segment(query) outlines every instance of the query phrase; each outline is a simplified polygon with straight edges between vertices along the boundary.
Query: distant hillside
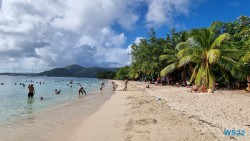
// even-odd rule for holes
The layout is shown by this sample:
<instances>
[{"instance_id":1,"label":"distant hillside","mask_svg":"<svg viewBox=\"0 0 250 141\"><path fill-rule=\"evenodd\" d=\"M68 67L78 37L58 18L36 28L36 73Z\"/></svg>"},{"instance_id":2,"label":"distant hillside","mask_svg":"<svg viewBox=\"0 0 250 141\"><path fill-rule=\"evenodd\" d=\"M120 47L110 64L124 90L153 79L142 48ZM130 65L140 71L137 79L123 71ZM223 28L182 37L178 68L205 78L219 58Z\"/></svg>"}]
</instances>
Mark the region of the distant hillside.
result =
<instances>
[{"instance_id":1,"label":"distant hillside","mask_svg":"<svg viewBox=\"0 0 250 141\"><path fill-rule=\"evenodd\" d=\"M46 76L63 77L82 77L95 78L97 74L97 73L109 71L116 71L116 69L112 69L106 68L97 67L85 68L79 65L73 64L74 65L70 65L63 68L57 68L47 71L45 71L37 74L40 76Z\"/></svg>"},{"instance_id":2,"label":"distant hillside","mask_svg":"<svg viewBox=\"0 0 250 141\"><path fill-rule=\"evenodd\" d=\"M114 71L114 69L110 69L98 67L93 67L89 68L83 68L80 72L76 73L76 76L79 77L96 77L97 73L102 72L110 71Z\"/></svg>"},{"instance_id":3,"label":"distant hillside","mask_svg":"<svg viewBox=\"0 0 250 141\"><path fill-rule=\"evenodd\" d=\"M64 68L66 69L70 72L74 74L75 74L83 70L84 68L82 66L75 64L67 66Z\"/></svg>"},{"instance_id":4,"label":"distant hillside","mask_svg":"<svg viewBox=\"0 0 250 141\"><path fill-rule=\"evenodd\" d=\"M37 74L39 76L43 76L47 75L47 76L62 77L74 77L75 76L73 72L72 74L70 71L65 68L57 68L47 71L42 72Z\"/></svg>"}]
</instances>

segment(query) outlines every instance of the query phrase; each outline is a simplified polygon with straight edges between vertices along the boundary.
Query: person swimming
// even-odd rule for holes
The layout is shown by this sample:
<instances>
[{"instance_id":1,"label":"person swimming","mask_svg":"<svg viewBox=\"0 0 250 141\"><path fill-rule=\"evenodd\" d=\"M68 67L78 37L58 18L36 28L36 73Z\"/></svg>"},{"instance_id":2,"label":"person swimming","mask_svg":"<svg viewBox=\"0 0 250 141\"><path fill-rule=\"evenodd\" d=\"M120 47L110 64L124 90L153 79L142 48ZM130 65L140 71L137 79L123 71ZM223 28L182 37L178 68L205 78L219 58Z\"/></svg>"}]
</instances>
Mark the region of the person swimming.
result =
<instances>
[{"instance_id":1,"label":"person swimming","mask_svg":"<svg viewBox=\"0 0 250 141\"><path fill-rule=\"evenodd\" d=\"M59 90L55 89L55 94L60 94L61 90Z\"/></svg>"}]
</instances>

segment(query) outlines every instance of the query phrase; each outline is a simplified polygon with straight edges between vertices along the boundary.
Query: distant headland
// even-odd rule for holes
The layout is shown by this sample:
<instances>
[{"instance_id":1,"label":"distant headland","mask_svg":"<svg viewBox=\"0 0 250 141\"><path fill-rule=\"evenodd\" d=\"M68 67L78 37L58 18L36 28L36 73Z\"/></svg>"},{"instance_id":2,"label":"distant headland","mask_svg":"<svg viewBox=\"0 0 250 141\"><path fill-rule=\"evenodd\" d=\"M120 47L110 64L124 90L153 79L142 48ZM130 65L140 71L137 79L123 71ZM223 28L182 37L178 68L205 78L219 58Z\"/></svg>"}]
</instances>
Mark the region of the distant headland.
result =
<instances>
[{"instance_id":1,"label":"distant headland","mask_svg":"<svg viewBox=\"0 0 250 141\"><path fill-rule=\"evenodd\" d=\"M116 68L111 68L93 67L83 67L79 65L75 64L74 64L64 67L60 68L56 68L42 72L38 73L0 73L0 75L4 75L21 76L40 76L57 77L83 77L92 78L96 78L98 73L107 72L114 72L118 69Z\"/></svg>"}]
</instances>

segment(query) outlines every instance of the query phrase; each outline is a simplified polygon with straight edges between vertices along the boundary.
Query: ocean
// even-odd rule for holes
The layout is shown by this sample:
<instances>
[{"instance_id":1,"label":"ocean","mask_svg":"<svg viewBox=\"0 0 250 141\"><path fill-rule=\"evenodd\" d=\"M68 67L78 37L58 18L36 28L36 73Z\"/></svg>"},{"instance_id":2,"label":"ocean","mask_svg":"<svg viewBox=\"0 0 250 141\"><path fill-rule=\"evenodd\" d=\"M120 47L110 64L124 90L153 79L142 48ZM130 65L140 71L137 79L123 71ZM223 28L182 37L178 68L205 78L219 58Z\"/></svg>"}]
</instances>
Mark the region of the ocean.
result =
<instances>
[{"instance_id":1,"label":"ocean","mask_svg":"<svg viewBox=\"0 0 250 141\"><path fill-rule=\"evenodd\" d=\"M95 78L87 78L53 77L38 77L16 76L10 76L0 75L0 128L15 123L15 122L28 116L45 110L49 110L54 108L59 107L75 100L79 99L78 90L81 84L84 88L87 93L86 97L90 95L95 95L98 93L93 91L98 91L103 80L99 80ZM29 84L33 84L35 88L35 94L33 99L29 99L27 96L28 92L28 88L27 88ZM55 94L55 89L61 90L61 94ZM43 96L43 100L39 99Z\"/></svg>"}]
</instances>

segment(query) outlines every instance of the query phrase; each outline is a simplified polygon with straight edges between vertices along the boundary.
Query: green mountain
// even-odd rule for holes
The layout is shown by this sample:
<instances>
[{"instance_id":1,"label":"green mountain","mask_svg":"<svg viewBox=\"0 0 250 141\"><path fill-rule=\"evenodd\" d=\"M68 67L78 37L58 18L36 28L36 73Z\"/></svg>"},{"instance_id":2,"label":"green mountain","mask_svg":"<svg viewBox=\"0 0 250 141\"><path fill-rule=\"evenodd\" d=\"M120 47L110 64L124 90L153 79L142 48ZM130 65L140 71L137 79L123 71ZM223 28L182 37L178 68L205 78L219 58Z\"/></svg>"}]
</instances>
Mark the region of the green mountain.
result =
<instances>
[{"instance_id":1,"label":"green mountain","mask_svg":"<svg viewBox=\"0 0 250 141\"><path fill-rule=\"evenodd\" d=\"M111 71L115 71L118 69L113 69L97 67L85 68L79 65L75 64L71 65L70 65L63 68L57 68L47 71L42 72L37 74L39 76L46 76L63 77L84 77L93 78L97 77L97 73Z\"/></svg>"},{"instance_id":2,"label":"green mountain","mask_svg":"<svg viewBox=\"0 0 250 141\"><path fill-rule=\"evenodd\" d=\"M89 68L84 68L80 71L77 73L76 74L77 77L96 77L97 73L102 72L111 71L115 71L115 69L111 69L98 67L93 67Z\"/></svg>"},{"instance_id":3,"label":"green mountain","mask_svg":"<svg viewBox=\"0 0 250 141\"><path fill-rule=\"evenodd\" d=\"M44 75L48 76L61 77L74 77L74 74L70 72L70 71L65 68L57 68L47 71L42 72L37 74L39 76L46 76Z\"/></svg>"},{"instance_id":4,"label":"green mountain","mask_svg":"<svg viewBox=\"0 0 250 141\"><path fill-rule=\"evenodd\" d=\"M83 70L84 68L82 66L75 64L71 64L73 65L69 65L64 68L66 69L70 72L74 74L75 74Z\"/></svg>"}]
</instances>

